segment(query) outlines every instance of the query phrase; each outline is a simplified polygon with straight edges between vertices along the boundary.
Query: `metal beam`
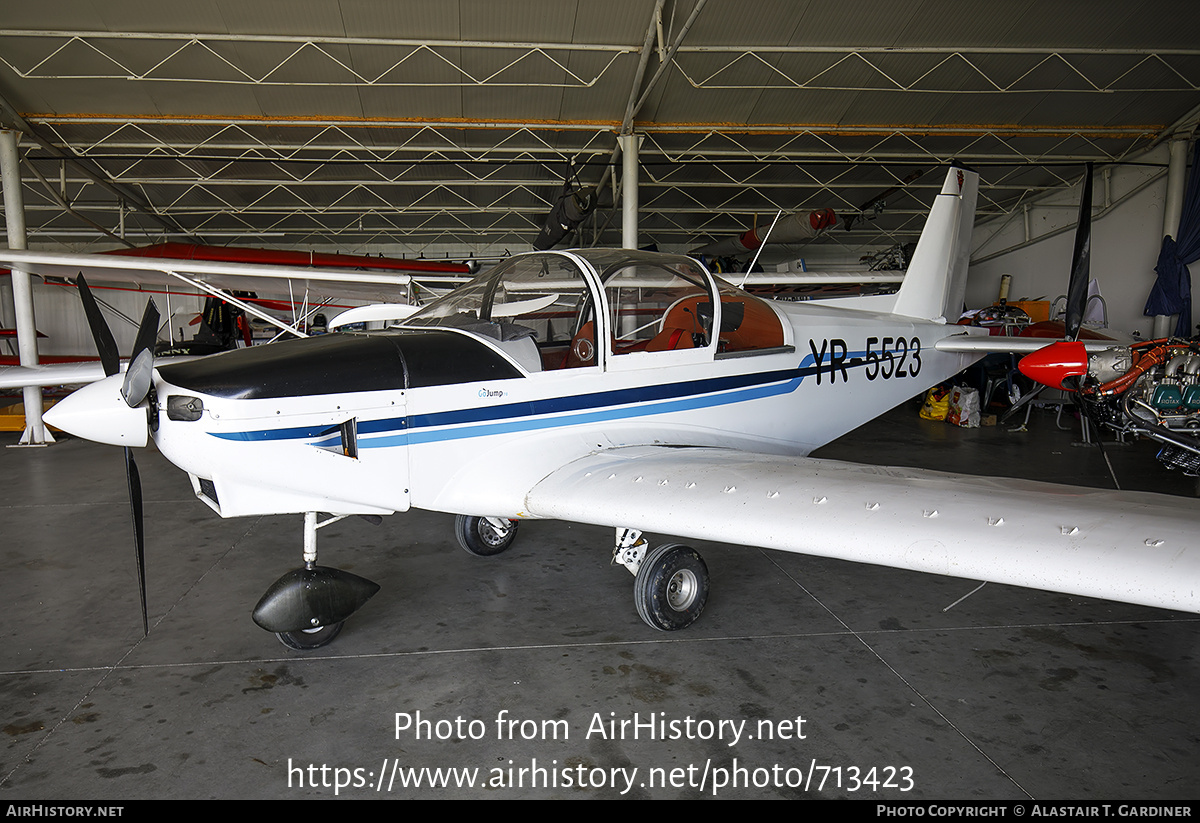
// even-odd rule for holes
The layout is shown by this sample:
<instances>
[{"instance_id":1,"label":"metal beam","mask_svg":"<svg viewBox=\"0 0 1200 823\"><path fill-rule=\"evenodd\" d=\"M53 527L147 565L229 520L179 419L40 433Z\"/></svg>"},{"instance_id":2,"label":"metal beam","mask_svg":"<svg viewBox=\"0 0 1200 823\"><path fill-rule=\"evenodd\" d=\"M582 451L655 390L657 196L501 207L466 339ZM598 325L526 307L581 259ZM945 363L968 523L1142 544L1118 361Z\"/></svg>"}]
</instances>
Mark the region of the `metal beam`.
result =
<instances>
[{"instance_id":1,"label":"metal beam","mask_svg":"<svg viewBox=\"0 0 1200 823\"><path fill-rule=\"evenodd\" d=\"M0 183L3 189L8 244L10 249L21 250L26 249L26 241L21 179L17 147L19 133L9 130L0 130ZM39 361L37 348L31 278L28 272L15 268L11 268L12 297L20 363L22 367L36 367ZM42 422L42 392L40 387L24 387L23 392L26 425L19 445L42 446L55 442Z\"/></svg>"},{"instance_id":2,"label":"metal beam","mask_svg":"<svg viewBox=\"0 0 1200 823\"><path fill-rule=\"evenodd\" d=\"M638 149L641 139L639 134L623 134L618 137L622 156L622 246L627 249L638 249Z\"/></svg>"}]
</instances>

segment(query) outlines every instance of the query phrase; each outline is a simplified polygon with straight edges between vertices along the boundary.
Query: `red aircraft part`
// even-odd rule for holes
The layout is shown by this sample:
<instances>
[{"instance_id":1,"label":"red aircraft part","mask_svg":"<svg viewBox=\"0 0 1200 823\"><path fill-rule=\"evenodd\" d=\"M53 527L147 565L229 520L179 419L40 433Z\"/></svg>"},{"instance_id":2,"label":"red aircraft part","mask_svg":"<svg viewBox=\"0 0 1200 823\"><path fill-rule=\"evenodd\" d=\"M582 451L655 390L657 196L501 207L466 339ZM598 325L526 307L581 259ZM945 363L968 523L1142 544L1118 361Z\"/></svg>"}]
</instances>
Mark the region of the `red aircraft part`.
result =
<instances>
[{"instance_id":1,"label":"red aircraft part","mask_svg":"<svg viewBox=\"0 0 1200 823\"><path fill-rule=\"evenodd\" d=\"M1026 376L1035 381L1053 388L1065 388L1063 383L1067 378L1087 375L1089 358L1084 343L1063 341L1051 344L1022 358L1018 365L1019 370Z\"/></svg>"},{"instance_id":2,"label":"red aircraft part","mask_svg":"<svg viewBox=\"0 0 1200 823\"><path fill-rule=\"evenodd\" d=\"M298 267L313 267L360 268L401 271L411 273L470 274L469 268L466 264L394 258L237 247L225 247L177 243L166 243L140 248L111 250L103 253L115 255L237 263L270 264Z\"/></svg>"}]
</instances>

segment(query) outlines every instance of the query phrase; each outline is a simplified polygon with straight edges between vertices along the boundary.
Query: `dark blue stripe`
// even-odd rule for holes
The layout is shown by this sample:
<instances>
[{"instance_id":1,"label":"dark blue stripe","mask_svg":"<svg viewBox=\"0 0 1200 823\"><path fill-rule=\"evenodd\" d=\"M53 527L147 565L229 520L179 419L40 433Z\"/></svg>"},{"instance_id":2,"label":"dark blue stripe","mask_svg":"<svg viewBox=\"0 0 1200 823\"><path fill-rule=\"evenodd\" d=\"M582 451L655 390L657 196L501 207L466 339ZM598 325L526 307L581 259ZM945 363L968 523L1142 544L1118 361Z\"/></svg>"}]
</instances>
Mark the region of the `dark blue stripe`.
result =
<instances>
[{"instance_id":1,"label":"dark blue stripe","mask_svg":"<svg viewBox=\"0 0 1200 823\"><path fill-rule=\"evenodd\" d=\"M609 406L623 405L710 393L793 379L806 370L788 369L764 373L705 379L674 384L664 384L515 403L479 408L448 411L410 417L410 428L414 429L574 411Z\"/></svg>"},{"instance_id":2,"label":"dark blue stripe","mask_svg":"<svg viewBox=\"0 0 1200 823\"><path fill-rule=\"evenodd\" d=\"M426 414L359 422L359 434L375 434L501 420L515 421L521 418L581 411L691 397L796 380L797 386L805 377L831 371L829 362L816 366L814 357L810 353L797 368L624 389L506 404L481 408L453 410ZM331 431L328 425L212 434L218 438L237 441L266 441L316 438ZM843 365L848 368L864 365L860 352L847 352Z\"/></svg>"}]
</instances>

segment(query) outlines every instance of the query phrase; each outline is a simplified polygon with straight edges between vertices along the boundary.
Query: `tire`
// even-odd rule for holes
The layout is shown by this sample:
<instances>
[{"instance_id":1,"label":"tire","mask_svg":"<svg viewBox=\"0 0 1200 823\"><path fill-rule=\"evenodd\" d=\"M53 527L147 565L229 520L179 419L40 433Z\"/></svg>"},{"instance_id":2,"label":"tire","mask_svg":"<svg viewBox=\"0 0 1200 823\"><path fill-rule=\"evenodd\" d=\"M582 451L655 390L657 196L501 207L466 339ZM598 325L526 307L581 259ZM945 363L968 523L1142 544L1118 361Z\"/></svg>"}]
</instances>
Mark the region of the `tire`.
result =
<instances>
[{"instance_id":1,"label":"tire","mask_svg":"<svg viewBox=\"0 0 1200 823\"><path fill-rule=\"evenodd\" d=\"M697 620L704 609L709 589L709 579L706 565L698 553L690 547L678 544L667 544L652 550L642 562L635 578L634 593L635 604L639 615L646 624L661 631L674 631L685 628Z\"/></svg>"},{"instance_id":2,"label":"tire","mask_svg":"<svg viewBox=\"0 0 1200 823\"><path fill-rule=\"evenodd\" d=\"M282 644L292 649L304 651L311 650L322 647L332 642L340 633L344 625L344 621L313 629L290 632L275 633Z\"/></svg>"},{"instance_id":3,"label":"tire","mask_svg":"<svg viewBox=\"0 0 1200 823\"><path fill-rule=\"evenodd\" d=\"M518 524L517 520L507 520L508 528L501 532L486 517L458 515L455 522L455 536L460 546L470 554L484 557L497 555L508 549L515 540Z\"/></svg>"}]
</instances>

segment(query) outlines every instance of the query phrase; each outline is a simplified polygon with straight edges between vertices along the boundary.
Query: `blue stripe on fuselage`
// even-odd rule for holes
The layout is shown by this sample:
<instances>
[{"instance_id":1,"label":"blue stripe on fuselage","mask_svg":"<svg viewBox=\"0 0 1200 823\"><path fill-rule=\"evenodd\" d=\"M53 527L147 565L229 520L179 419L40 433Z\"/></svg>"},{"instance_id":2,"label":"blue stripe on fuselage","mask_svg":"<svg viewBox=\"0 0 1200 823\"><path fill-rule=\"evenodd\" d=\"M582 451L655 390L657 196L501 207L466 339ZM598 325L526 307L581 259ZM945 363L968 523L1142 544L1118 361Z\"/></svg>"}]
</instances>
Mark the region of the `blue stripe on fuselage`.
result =
<instances>
[{"instance_id":1,"label":"blue stripe on fuselage","mask_svg":"<svg viewBox=\"0 0 1200 823\"><path fill-rule=\"evenodd\" d=\"M400 417L362 421L358 424L359 448L378 448L566 426L720 406L789 393L799 387L805 377L831 370L828 360L816 365L814 355L808 354L797 368L624 389ZM330 425L234 432L209 432L215 437L226 440L255 442L323 438L331 434ZM841 366L851 368L863 365L860 352L847 352Z\"/></svg>"}]
</instances>

